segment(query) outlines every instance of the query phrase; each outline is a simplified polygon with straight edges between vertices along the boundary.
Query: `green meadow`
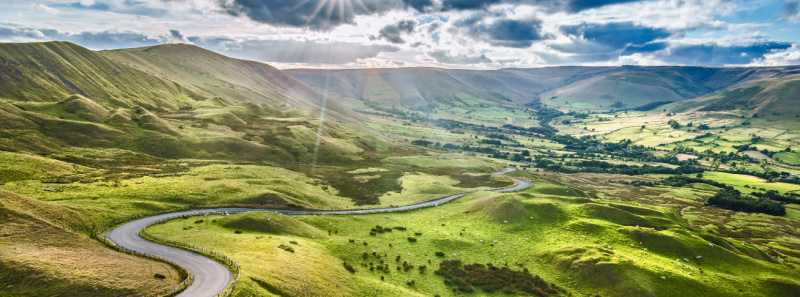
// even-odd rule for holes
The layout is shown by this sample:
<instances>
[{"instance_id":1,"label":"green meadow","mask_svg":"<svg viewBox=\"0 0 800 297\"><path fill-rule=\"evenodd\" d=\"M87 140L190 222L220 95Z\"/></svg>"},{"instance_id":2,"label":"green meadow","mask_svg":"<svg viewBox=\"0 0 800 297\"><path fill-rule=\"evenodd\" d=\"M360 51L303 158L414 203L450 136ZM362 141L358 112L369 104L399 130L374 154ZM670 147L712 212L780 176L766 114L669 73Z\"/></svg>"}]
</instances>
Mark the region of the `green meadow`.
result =
<instances>
[{"instance_id":1,"label":"green meadow","mask_svg":"<svg viewBox=\"0 0 800 297\"><path fill-rule=\"evenodd\" d=\"M308 296L315 295L344 296L454 296L464 294L445 284L445 278L434 273L444 260L461 260L464 264L479 263L519 270L524 269L565 290L562 295L589 296L599 295L658 296L681 290L690 290L693 296L759 296L784 295L800 288L795 269L778 264L763 247L747 242L743 247L740 241L687 224L683 219L695 217L709 219L701 214L683 215L666 203L584 198L587 194L575 188L564 186L552 177L521 173L516 175L535 181L535 186L522 192L505 194L478 192L441 206L409 212L363 215L281 215L269 212L252 212L237 214L200 216L174 220L148 228L148 232L159 237L190 243L224 253L242 266L242 278L234 292L234 296ZM475 295L505 295L500 292L487 292L476 286ZM668 191L653 197L683 196ZM348 272L341 263L349 263L356 273ZM744 223L741 227L754 228L753 223ZM698 208L702 202L690 202ZM406 270L403 263L414 267Z\"/></svg>"}]
</instances>

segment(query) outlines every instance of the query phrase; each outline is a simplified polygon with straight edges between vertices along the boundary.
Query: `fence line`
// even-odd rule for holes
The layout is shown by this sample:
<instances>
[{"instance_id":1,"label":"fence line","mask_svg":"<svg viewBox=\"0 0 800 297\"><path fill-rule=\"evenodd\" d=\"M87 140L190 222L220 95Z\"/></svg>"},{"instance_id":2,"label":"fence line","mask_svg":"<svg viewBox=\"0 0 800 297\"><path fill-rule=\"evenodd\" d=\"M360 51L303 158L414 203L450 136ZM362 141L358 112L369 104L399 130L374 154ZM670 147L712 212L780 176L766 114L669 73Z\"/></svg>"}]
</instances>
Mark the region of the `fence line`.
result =
<instances>
[{"instance_id":1,"label":"fence line","mask_svg":"<svg viewBox=\"0 0 800 297\"><path fill-rule=\"evenodd\" d=\"M186 208L176 208L137 214L127 217L113 220L106 223L96 230L94 234L95 239L118 251L138 256L140 256L164 262L185 272L187 277L180 283L170 288L148 294L138 294L138 296L147 297L170 296L181 292L193 282L194 278L193 273L181 265L167 259L157 256L132 250L119 246L104 235L102 235L103 231L109 227L128 221L148 216L164 213L179 211Z\"/></svg>"},{"instance_id":2,"label":"fence line","mask_svg":"<svg viewBox=\"0 0 800 297\"><path fill-rule=\"evenodd\" d=\"M241 274L239 265L232 259L223 254L201 247L190 244L157 237L145 231L147 227L173 219L193 217L198 215L184 215L180 216L168 217L153 222L141 229L140 234L145 239L157 243L197 252L201 254L210 255L220 260L230 268L236 271L236 276L225 290L217 295L217 297L227 297L232 293L240 278ZM210 212L207 214L218 213L223 213L221 212Z\"/></svg>"}]
</instances>

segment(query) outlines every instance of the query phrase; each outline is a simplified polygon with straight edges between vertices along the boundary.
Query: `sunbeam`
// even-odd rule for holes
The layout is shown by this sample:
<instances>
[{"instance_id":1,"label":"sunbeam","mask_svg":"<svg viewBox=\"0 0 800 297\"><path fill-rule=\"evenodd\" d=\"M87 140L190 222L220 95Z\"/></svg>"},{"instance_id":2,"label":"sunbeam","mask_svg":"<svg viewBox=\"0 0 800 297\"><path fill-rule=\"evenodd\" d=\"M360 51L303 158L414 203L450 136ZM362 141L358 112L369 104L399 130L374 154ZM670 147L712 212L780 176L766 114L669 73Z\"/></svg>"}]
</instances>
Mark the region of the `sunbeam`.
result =
<instances>
[{"instance_id":1,"label":"sunbeam","mask_svg":"<svg viewBox=\"0 0 800 297\"><path fill-rule=\"evenodd\" d=\"M316 140L311 168L315 168L317 163L318 159L319 148L321 143L321 136L325 118L326 107L327 103L327 98L329 89L330 81L330 71L327 71L322 97L322 101L320 109L320 114Z\"/></svg>"}]
</instances>

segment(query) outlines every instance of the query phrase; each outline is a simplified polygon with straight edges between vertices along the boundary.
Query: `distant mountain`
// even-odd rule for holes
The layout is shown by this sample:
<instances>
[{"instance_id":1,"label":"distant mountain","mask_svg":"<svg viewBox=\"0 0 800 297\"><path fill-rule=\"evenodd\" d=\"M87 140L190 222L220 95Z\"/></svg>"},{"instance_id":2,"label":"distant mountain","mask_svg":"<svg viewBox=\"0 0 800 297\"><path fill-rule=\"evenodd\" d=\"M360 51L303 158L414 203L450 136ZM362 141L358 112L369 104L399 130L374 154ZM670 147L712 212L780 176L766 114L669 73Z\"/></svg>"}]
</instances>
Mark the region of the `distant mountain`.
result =
<instances>
[{"instance_id":1,"label":"distant mountain","mask_svg":"<svg viewBox=\"0 0 800 297\"><path fill-rule=\"evenodd\" d=\"M192 158L254 160L269 160L277 162L309 162L315 149L320 151L319 161L324 162L374 148L375 140L335 123L340 122L354 122L354 112L334 101L326 102L326 123L321 135L322 146L317 147L316 142L322 95L302 82L266 64L230 58L190 45L165 45L142 48L95 52L67 42L0 44L0 150L45 154L67 151L77 148L119 148L163 158Z\"/></svg>"},{"instance_id":2,"label":"distant mountain","mask_svg":"<svg viewBox=\"0 0 800 297\"><path fill-rule=\"evenodd\" d=\"M800 74L766 80L755 81L740 85L736 87L715 92L702 97L672 104L666 107L673 112L698 111L726 111L741 110L750 115L756 114L767 115L789 115L793 117L800 114Z\"/></svg>"},{"instance_id":3,"label":"distant mountain","mask_svg":"<svg viewBox=\"0 0 800 297\"><path fill-rule=\"evenodd\" d=\"M465 98L479 98L485 103L526 103L538 98L548 105L582 110L632 108L659 101L681 101L698 97L719 90L757 80L771 79L800 73L800 66L755 68L747 67L730 68L724 67L645 67L633 66L611 67L574 67L570 66L523 69L506 69L486 71L457 70L429 68L371 69L333 70L299 69L283 71L319 90L324 89L326 78L330 74L329 91L339 96L354 98L379 105L416 110L428 110L441 105L465 104L470 105L475 102L465 102Z\"/></svg>"}]
</instances>

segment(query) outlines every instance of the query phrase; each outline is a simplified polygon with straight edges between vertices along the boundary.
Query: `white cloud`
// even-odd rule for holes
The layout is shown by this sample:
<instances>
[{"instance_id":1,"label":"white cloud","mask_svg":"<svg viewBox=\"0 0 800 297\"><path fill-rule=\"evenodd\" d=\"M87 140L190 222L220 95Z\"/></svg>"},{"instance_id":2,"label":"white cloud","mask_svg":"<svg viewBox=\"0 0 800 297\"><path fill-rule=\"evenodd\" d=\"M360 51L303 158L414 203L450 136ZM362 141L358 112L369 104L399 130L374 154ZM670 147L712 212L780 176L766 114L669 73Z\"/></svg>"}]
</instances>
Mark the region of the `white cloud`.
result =
<instances>
[{"instance_id":1,"label":"white cloud","mask_svg":"<svg viewBox=\"0 0 800 297\"><path fill-rule=\"evenodd\" d=\"M37 11L53 15L54 14L58 14L58 10L47 6L43 4L39 3L38 3L30 5L32 8Z\"/></svg>"}]
</instances>

